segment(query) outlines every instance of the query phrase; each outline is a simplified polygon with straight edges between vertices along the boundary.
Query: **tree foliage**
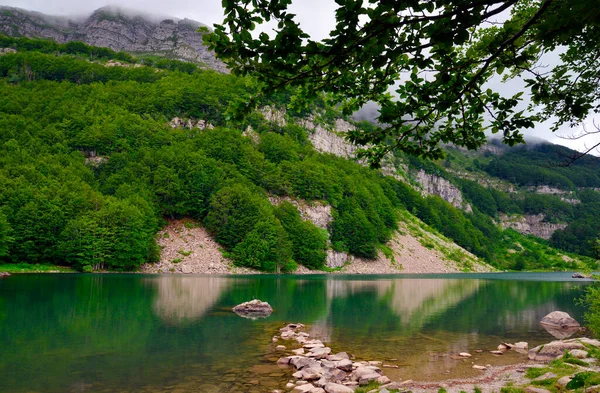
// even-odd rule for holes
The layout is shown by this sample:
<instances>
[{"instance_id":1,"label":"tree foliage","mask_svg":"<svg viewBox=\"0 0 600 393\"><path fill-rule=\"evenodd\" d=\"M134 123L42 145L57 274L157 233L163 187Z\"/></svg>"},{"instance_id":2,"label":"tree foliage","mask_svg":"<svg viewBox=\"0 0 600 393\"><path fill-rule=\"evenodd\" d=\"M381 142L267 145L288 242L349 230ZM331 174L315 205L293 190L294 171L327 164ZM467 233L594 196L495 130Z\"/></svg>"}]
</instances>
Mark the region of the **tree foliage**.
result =
<instances>
[{"instance_id":1,"label":"tree foliage","mask_svg":"<svg viewBox=\"0 0 600 393\"><path fill-rule=\"evenodd\" d=\"M225 18L205 40L235 74L256 76L260 90L253 100L241 102L237 113L251 110L262 97L292 86L297 92L292 102L301 109L322 92L328 93L330 102L341 103L343 112L348 115L369 101L376 101L381 107L378 121L386 127L375 131L357 130L349 133L349 138L356 143L369 146L364 153L375 165L389 150L400 149L411 154L434 158L442 156L441 143L449 143L474 149L486 142L485 130L501 134L504 142L510 145L523 141L521 130L533 127L536 122L556 116L555 126L579 123L590 113L600 111L600 91L598 81L600 46L600 16L594 3L587 0L478 0L469 2L450 0L400 2L352 0L339 1L335 15L336 23L329 36L321 41L312 40L288 9L290 0L235 0L224 2ZM487 82L500 75L510 78L522 77L531 95L529 111L518 109L524 92L506 96L489 88ZM560 63L546 70L538 66L541 59L559 47L567 48L560 56ZM273 34L255 32L258 26L271 21L277 24Z\"/></svg>"},{"instance_id":2,"label":"tree foliage","mask_svg":"<svg viewBox=\"0 0 600 393\"><path fill-rule=\"evenodd\" d=\"M326 262L327 236L311 222L302 220L299 212L295 206L289 202L283 201L275 210L275 214L290 237L292 243L293 257L295 261L303 265L312 269L320 269L324 267Z\"/></svg>"},{"instance_id":3,"label":"tree foliage","mask_svg":"<svg viewBox=\"0 0 600 393\"><path fill-rule=\"evenodd\" d=\"M154 238L165 219L191 217L204 223L236 264L271 271L291 271L297 262L311 268L322 268L329 247L367 258L375 257L380 246L389 240L397 226L399 209L407 209L435 229L477 255L504 268L515 262L502 251L523 240L505 236L491 222L494 206L481 188L466 182L463 191L474 207L474 213L465 213L437 197L424 197L408 184L347 159L317 152L308 140L309 132L301 126L307 114L287 110L286 125L269 123L259 111L243 122L229 122L226 114L231 103L254 92L257 86L249 79L192 68L169 67L148 72L145 67L106 67L92 49L80 45L46 50L50 42L18 39L18 52L0 55L0 90L3 94L0 106L0 262L68 264L84 271L99 269L134 270L142 263L156 260L159 251ZM522 200L490 189L498 212L552 210L556 219L577 214L586 218L552 240L555 244L589 253L589 240L597 239L597 192L581 192L582 206L571 206L554 195ZM334 219L327 233L301 217L296 208L285 203L275 207L270 200L282 196L330 205ZM450 172L431 162L415 159L408 164L454 181ZM318 101L320 121L331 125L340 112L325 102ZM173 127L170 123L173 118L210 123L216 128ZM535 258L541 268L548 253L523 254L527 269ZM586 167L586 177L593 182L594 164L581 161ZM273 97L279 103L287 104L291 95L282 93ZM581 182L565 172L578 188ZM489 160L476 166L483 169ZM372 127L357 125L373 132ZM251 126L255 133L245 132Z\"/></svg>"}]
</instances>

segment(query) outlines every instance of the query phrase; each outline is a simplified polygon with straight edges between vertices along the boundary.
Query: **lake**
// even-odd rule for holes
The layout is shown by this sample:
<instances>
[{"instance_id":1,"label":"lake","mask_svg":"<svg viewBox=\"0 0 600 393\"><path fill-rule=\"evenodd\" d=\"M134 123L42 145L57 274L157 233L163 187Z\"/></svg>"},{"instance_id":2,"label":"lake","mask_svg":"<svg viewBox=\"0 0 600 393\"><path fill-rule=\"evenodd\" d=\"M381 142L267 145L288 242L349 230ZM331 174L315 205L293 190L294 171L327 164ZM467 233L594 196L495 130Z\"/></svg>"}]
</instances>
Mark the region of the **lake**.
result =
<instances>
[{"instance_id":1,"label":"lake","mask_svg":"<svg viewBox=\"0 0 600 393\"><path fill-rule=\"evenodd\" d=\"M379 360L399 366L385 371L392 379L435 380L475 375L471 364L511 364L527 357L512 351L500 357L488 353L501 342L527 341L531 347L554 339L538 324L541 317L554 310L564 311L583 323L583 309L576 301L589 281L570 279L570 273L503 273L491 274L352 276L325 275L311 276L197 276L118 274L16 274L0 281L0 392L213 392L267 392L284 386L292 371L274 364L279 356L274 344L270 341L287 322L306 323L309 332L332 347L333 351L347 351L361 360ZM232 306L254 298L269 302L275 309L267 319L253 320L242 318L230 311ZM474 353L473 359L456 359L456 354L463 351Z\"/></svg>"}]
</instances>

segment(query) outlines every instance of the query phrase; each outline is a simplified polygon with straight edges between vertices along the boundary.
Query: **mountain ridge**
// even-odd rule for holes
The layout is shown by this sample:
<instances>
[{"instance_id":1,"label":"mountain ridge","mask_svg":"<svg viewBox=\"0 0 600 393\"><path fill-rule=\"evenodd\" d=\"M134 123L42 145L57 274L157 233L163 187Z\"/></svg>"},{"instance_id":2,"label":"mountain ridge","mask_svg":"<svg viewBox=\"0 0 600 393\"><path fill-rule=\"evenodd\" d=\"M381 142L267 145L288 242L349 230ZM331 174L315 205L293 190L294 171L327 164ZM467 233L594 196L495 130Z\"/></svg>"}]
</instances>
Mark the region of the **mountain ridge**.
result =
<instances>
[{"instance_id":1,"label":"mountain ridge","mask_svg":"<svg viewBox=\"0 0 600 393\"><path fill-rule=\"evenodd\" d=\"M147 55L162 56L178 60L199 63L220 72L227 72L226 66L213 55L205 46L198 28L205 25L200 22L192 20L158 16L114 6L107 6L97 9L87 16L72 17L64 16L52 16L37 12L13 7L0 6L0 34L16 37L41 38L48 38L61 43L81 41L89 45L109 48L116 51L123 51L138 55Z\"/></svg>"}]
</instances>

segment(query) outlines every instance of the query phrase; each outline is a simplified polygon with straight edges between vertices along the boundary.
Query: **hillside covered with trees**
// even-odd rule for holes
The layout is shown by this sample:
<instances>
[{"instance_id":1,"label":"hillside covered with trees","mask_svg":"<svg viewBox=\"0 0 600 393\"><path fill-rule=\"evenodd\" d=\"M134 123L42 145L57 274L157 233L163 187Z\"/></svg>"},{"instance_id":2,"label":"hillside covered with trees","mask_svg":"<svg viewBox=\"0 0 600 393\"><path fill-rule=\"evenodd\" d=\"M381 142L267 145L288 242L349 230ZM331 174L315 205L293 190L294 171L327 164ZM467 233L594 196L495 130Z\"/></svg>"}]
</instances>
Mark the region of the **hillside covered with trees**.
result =
<instances>
[{"instance_id":1,"label":"hillside covered with trees","mask_svg":"<svg viewBox=\"0 0 600 393\"><path fill-rule=\"evenodd\" d=\"M565 260L553 246L593 257L591 242L597 238L598 229L592 217L598 210L600 195L597 191L577 191L582 203L573 206L553 196L526 197L486 188L474 181L458 177L451 169L468 167L475 173L504 179L498 168L512 153L511 165L533 165L534 157L520 158L518 150L502 156L475 158L450 152L446 161L428 162L396 153L393 163L443 175L459 186L473 208L470 213L457 208L438 196L421 194L416 186L350 160L316 151L309 140L309 132L298 124L311 113L319 123L330 124L342 115L319 99L303 112L286 111L287 125L278 127L257 111L242 121L231 120L229 106L255 92L255 81L250 77L242 78L201 69L192 64L164 59L136 59L127 54L77 43L57 44L51 41L1 37L0 47L6 48L0 58L0 88L4 98L0 103L0 261L7 263L31 263L69 265L81 270L136 270L141 264L156 261L160 253L154 237L167 218L191 217L203 223L235 264L272 272L293 271L299 263L311 269L324 269L328 248L369 259L375 257L395 231L404 210L474 254L501 269L559 269L584 267L581 262ZM545 212L551 207L549 218L574 223L547 242L496 226L497 213ZM333 220L326 232L302 219L296 207L288 203L272 206L268 196L286 196L311 201L324 201L332 207ZM598 181L595 160L589 169L578 171L577 177L550 170L557 179L567 179L572 183L549 183L574 191L579 187L595 187ZM283 93L263 99L262 106L286 107L291 95ZM171 127L173 118L194 119L195 127ZM579 219L590 225L585 238L578 233ZM592 258L579 258L591 267L596 267ZM506 179L527 187L527 180ZM569 239L577 236L580 245Z\"/></svg>"}]
</instances>

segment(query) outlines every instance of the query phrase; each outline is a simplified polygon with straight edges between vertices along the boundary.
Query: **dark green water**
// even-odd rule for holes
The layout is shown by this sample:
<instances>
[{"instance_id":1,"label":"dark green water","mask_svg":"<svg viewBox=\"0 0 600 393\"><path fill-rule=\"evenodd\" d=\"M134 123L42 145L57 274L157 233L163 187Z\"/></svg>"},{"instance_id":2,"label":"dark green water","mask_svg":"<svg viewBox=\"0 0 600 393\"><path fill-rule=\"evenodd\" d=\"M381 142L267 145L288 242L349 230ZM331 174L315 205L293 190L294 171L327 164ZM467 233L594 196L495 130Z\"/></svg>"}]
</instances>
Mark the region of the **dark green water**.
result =
<instances>
[{"instance_id":1,"label":"dark green water","mask_svg":"<svg viewBox=\"0 0 600 393\"><path fill-rule=\"evenodd\" d=\"M546 314L555 310L566 311L581 322L583 309L575 303L587 282L571 280L567 273L530 274L415 276L229 276L163 276L118 274L96 275L59 274L16 275L0 280L0 392L266 392L283 386L291 373L272 364L279 357L270 338L287 322L301 322L309 325L309 331L331 345L334 351L347 351L364 360L380 360L398 365L399 369L386 371L391 378L430 380L469 375L472 361L482 364L503 364L520 361L525 355L513 353L498 358L486 353L502 342L528 341L531 347L554 339L537 323ZM235 316L229 309L235 305L254 298L268 301L276 311L268 318L254 321ZM468 361L453 359L452 354L467 350L476 356ZM476 354L478 348L486 351Z\"/></svg>"}]
</instances>

